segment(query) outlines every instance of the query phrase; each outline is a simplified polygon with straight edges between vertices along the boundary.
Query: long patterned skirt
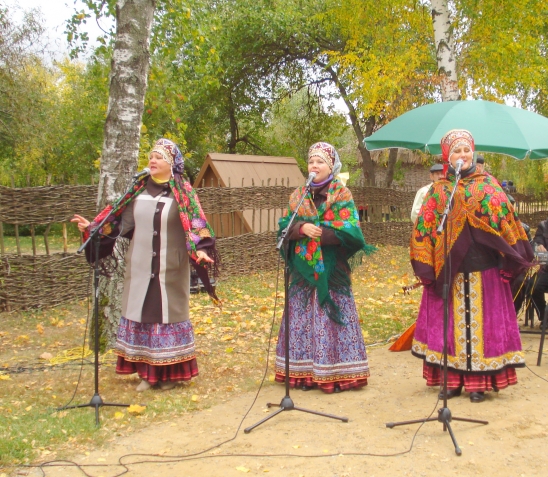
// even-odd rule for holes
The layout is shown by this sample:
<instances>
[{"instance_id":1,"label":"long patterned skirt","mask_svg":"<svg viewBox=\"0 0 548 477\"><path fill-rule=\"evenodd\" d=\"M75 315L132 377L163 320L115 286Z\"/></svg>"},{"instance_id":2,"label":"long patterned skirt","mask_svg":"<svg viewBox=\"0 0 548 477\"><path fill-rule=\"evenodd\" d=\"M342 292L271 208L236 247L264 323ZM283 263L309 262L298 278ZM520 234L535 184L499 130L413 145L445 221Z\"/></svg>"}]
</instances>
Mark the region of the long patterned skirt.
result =
<instances>
[{"instance_id":1,"label":"long patterned skirt","mask_svg":"<svg viewBox=\"0 0 548 477\"><path fill-rule=\"evenodd\" d=\"M295 284L290 291L289 306L289 370L290 386L316 386L326 393L334 392L336 384L343 390L365 386L370 375L365 345L352 292L347 295L330 291L331 297L341 311L346 325L337 324L330 319L319 305L315 291ZM282 319L276 351L276 382L285 382L285 319Z\"/></svg>"},{"instance_id":2,"label":"long patterned skirt","mask_svg":"<svg viewBox=\"0 0 548 477\"><path fill-rule=\"evenodd\" d=\"M448 388L453 389L464 385L466 392L477 392L503 388L517 383L517 376L514 368L525 366L518 326L509 283L502 281L498 269L494 268L482 272L460 273L455 277L449 305L448 336ZM444 306L443 299L436 294L432 288L424 287L412 349L414 355L424 360L423 375L429 386L439 386L443 380L440 365L443 361L443 324Z\"/></svg>"},{"instance_id":3,"label":"long patterned skirt","mask_svg":"<svg viewBox=\"0 0 548 477\"><path fill-rule=\"evenodd\" d=\"M198 369L195 350L193 327L189 321L171 324L152 324L135 322L122 317L119 325L115 351L118 356L116 370L117 374L132 374L137 372L140 378L146 380L153 385L160 381L187 381L198 375Z\"/></svg>"}]
</instances>

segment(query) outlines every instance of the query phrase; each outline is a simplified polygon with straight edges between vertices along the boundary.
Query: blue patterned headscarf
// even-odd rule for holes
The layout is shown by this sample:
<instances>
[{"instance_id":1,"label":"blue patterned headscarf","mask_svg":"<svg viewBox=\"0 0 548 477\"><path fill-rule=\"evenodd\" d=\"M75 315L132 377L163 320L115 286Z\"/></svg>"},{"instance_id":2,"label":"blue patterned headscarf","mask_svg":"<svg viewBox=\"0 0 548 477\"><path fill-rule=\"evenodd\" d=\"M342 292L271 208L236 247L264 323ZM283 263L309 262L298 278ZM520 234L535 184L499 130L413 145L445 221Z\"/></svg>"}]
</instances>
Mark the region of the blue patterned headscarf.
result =
<instances>
[{"instance_id":1,"label":"blue patterned headscarf","mask_svg":"<svg viewBox=\"0 0 548 477\"><path fill-rule=\"evenodd\" d=\"M172 171L176 173L182 174L184 169L184 159L182 154L178 147L175 143L170 140L165 138L160 138L155 144L153 148L150 152L151 155L154 152L159 153L166 162L171 165Z\"/></svg>"}]
</instances>

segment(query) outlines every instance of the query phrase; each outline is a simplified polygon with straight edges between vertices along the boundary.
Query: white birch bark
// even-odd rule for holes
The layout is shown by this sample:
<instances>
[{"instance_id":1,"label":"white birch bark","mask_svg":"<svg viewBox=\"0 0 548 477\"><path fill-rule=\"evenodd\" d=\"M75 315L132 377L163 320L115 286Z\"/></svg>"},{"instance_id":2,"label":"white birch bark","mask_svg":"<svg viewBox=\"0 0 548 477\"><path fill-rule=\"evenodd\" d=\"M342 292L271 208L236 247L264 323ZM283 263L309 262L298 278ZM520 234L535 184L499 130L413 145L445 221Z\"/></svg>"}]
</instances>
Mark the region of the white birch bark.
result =
<instances>
[{"instance_id":1,"label":"white birch bark","mask_svg":"<svg viewBox=\"0 0 548 477\"><path fill-rule=\"evenodd\" d=\"M460 94L458 86L458 80L455 55L455 48L451 18L447 3L447 0L431 0L431 12L433 25L437 59L438 71L441 76L441 92L443 101L460 100Z\"/></svg>"},{"instance_id":2,"label":"white birch bark","mask_svg":"<svg viewBox=\"0 0 548 477\"><path fill-rule=\"evenodd\" d=\"M109 99L104 131L104 137L97 204L99 210L125 192L137 167L139 150L141 125L150 61L150 39L156 0L118 0L116 7L116 36L111 64ZM109 344L113 343L121 311L121 297L124 267L122 257L117 257L120 266L113 277L101 280L100 289L100 313L103 325L102 334Z\"/></svg>"}]
</instances>

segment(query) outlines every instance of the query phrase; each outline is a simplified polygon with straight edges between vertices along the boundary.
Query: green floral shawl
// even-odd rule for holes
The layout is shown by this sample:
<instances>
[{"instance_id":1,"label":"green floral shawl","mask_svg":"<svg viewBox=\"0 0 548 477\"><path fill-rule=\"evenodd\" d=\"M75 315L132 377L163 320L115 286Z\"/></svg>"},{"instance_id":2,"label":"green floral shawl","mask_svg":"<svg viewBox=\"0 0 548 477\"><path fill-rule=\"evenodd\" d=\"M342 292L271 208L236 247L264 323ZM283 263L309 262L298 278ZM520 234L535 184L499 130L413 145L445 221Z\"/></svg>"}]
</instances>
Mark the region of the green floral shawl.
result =
<instances>
[{"instance_id":1,"label":"green floral shawl","mask_svg":"<svg viewBox=\"0 0 548 477\"><path fill-rule=\"evenodd\" d=\"M317 210L309 193L298 210L295 220L309 222L317 226L330 227L342 244L322 247L320 238L312 239L308 237L290 243L287 257L293 285L298 282L304 282L317 291L320 306L325 307L329 317L337 323L343 323L340 311L329 295L330 288L349 295L350 278L348 272L353 266L359 264L363 255L373 253L377 249L366 243L359 225L359 216L350 191L336 178L330 183L326 200ZM295 190L290 198L287 214L279 220L279 236L286 227L305 190L304 186ZM336 266L342 261L347 267Z\"/></svg>"}]
</instances>

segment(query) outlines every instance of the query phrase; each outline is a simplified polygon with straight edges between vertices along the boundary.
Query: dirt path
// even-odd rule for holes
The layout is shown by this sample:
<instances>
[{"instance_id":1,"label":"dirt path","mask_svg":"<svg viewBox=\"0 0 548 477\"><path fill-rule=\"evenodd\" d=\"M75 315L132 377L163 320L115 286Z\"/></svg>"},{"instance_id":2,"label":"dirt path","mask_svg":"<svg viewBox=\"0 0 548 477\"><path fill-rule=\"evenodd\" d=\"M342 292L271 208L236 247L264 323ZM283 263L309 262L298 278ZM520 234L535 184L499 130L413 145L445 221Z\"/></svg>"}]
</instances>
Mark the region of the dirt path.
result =
<instances>
[{"instance_id":1,"label":"dirt path","mask_svg":"<svg viewBox=\"0 0 548 477\"><path fill-rule=\"evenodd\" d=\"M410 452L399 456L376 457L356 454L395 454L409 450L418 424L387 429L385 423L426 417L442 405L436 405L437 390L427 388L421 376L421 363L409 353L391 353L385 348L369 349L369 355L372 374L368 386L361 390L328 395L316 390L308 392L292 391L291 396L296 405L308 409L349 417L347 423L296 411L283 412L246 435L240 431L235 440L204 455L210 457L183 462L166 456L180 456L203 450L232 437L253 399L253 394L248 393L204 411L186 415L170 423L166 423L105 444L104 448L73 457L80 464L114 464L125 454L163 454L166 460L136 455L124 458L125 463L131 463L127 477L193 477L259 475L296 477L391 476L458 476L487 475L527 477L548 475L548 354L544 354L542 367L536 367L539 338L527 335L522 337L528 364L544 381L527 369L518 370L519 385L489 395L484 403L472 404L466 394L450 400L448 406L454 417L488 420L487 426L456 421L451 424L463 456L457 457L450 437L439 422L429 422L420 429ZM262 390L256 404L245 420L242 429L267 416L266 402L279 403L284 394L283 386L273 385ZM120 474L122 467L86 467L88 475L109 477ZM81 472L69 467L46 469L46 476L83 476ZM218 454L243 454L239 456L223 457ZM36 470L29 475L44 475ZM280 454L274 457L263 457L269 454ZM155 460L160 462L136 463Z\"/></svg>"}]
</instances>

